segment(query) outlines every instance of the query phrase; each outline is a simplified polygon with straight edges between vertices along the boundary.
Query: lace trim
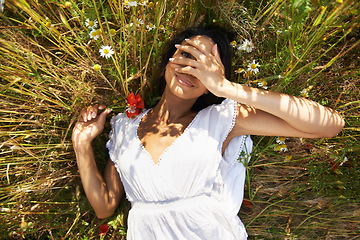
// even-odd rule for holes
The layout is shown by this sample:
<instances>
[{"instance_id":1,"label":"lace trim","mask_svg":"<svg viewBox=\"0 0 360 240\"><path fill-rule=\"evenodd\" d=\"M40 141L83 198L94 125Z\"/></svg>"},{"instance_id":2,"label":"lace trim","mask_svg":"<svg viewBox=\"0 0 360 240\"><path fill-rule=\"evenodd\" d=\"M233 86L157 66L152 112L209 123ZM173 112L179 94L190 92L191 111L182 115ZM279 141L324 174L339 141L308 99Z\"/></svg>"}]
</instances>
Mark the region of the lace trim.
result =
<instances>
[{"instance_id":1,"label":"lace trim","mask_svg":"<svg viewBox=\"0 0 360 240\"><path fill-rule=\"evenodd\" d=\"M136 129L135 132L136 136L135 136L138 142L141 147L142 151L146 153L153 166L159 166L163 158L169 150L178 140L178 139L183 137L188 130L189 129L190 129L195 121L196 121L200 114L204 109L200 110L192 120L190 123L180 135L167 147L164 150L160 156L157 163L155 163L153 158L152 156L146 149L143 145L139 137L138 136L138 128L143 117L147 114L150 109L149 108L139 120L137 123Z\"/></svg>"}]
</instances>

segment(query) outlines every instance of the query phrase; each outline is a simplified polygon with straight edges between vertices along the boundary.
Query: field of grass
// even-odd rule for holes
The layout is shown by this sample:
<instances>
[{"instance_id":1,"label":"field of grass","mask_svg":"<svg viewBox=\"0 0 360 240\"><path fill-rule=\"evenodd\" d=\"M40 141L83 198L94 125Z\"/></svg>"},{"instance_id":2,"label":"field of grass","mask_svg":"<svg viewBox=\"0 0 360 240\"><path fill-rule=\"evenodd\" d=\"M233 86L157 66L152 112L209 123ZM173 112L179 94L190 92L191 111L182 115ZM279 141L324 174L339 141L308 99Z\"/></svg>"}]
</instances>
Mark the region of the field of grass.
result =
<instances>
[{"instance_id":1,"label":"field of grass","mask_svg":"<svg viewBox=\"0 0 360 240\"><path fill-rule=\"evenodd\" d=\"M339 111L346 120L346 127L336 137L325 139L305 139L273 137L254 137L254 150L248 168L245 199L239 214L247 229L250 239L360 239L360 118L360 56L360 23L359 16L360 2L353 0L303 0L223 1L209 0L151 1L93 0L75 1L53 0L49 1L29 0L6 0L0 13L0 215L0 239L126 239L126 216L131 205L124 199L112 218L101 220L97 219L83 192L71 143L71 132L81 108L92 103L103 103L113 108L115 113L124 111L126 98L130 92L140 93L147 107L152 107L158 99L151 83L164 45L173 32L188 26L203 24L218 24L231 31L233 50L233 80L240 83L308 98ZM103 169L108 157L105 145L110 127L107 123L103 134L94 141L99 168ZM101 57L103 46L110 46L114 53L108 58ZM250 68L252 63L256 63L258 71ZM243 46L246 39L252 44Z\"/></svg>"}]
</instances>

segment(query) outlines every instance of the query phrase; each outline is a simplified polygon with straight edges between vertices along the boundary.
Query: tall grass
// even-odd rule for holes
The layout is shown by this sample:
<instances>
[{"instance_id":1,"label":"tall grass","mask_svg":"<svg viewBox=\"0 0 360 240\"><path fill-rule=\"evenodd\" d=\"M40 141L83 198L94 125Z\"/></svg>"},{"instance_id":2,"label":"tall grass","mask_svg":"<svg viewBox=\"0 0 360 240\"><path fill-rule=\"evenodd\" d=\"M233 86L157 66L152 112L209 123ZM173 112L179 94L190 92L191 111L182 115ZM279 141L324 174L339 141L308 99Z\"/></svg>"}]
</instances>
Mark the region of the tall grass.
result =
<instances>
[{"instance_id":1,"label":"tall grass","mask_svg":"<svg viewBox=\"0 0 360 240\"><path fill-rule=\"evenodd\" d=\"M233 77L236 81L256 87L263 87L296 95L303 95L340 111L346 119L346 126L342 133L331 139L308 140L286 139L287 152L276 151L276 138L257 137L252 159L248 167L246 197L240 215L246 225L251 238L322 239L353 238L360 234L359 185L359 73L359 3L349 0L339 1L276 0L265 2L244 1L242 5L231 0L220 3L215 1L154 1L127 7L125 1L114 0L102 1L62 1L10 0L5 2L5 11L1 13L0 52L0 177L0 217L1 221L0 236L13 238L90 239L98 237L100 224L107 223L111 227L105 238L124 238L126 231L126 215L130 204L124 200L112 218L100 221L95 216L84 195L78 175L70 139L72 128L82 107L92 103L104 103L119 111L124 110L124 100L131 91L139 93L146 99L147 106L152 106L157 98L153 92L152 79L165 42L175 30L201 23L219 23L234 34L234 70L241 68L246 71L234 71ZM94 143L100 170L108 158L104 145L109 128L108 124L104 132ZM98 22L99 35L96 41L89 37L91 30L85 24L87 19ZM102 45L112 46L115 53L107 59L101 57L99 51ZM251 40L255 47L251 53L236 49L246 39ZM247 66L254 60L260 65L258 74L247 74ZM101 65L101 70L94 69L94 65ZM147 29L154 24L154 29Z\"/></svg>"}]
</instances>

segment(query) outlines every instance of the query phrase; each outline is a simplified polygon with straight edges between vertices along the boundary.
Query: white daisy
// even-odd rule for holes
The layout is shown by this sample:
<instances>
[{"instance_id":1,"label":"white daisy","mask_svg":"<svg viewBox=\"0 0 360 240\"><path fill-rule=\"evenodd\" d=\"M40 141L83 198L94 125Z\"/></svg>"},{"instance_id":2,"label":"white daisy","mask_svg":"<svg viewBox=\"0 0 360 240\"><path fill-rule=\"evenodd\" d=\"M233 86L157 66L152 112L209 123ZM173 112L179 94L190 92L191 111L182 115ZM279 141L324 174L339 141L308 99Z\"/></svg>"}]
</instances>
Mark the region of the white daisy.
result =
<instances>
[{"instance_id":1,"label":"white daisy","mask_svg":"<svg viewBox=\"0 0 360 240\"><path fill-rule=\"evenodd\" d=\"M146 28L150 31L154 29L155 29L155 25L154 25L151 23L146 26Z\"/></svg>"},{"instance_id":2,"label":"white daisy","mask_svg":"<svg viewBox=\"0 0 360 240\"><path fill-rule=\"evenodd\" d=\"M287 152L288 151L287 146L286 144L280 144L274 148L274 150L283 152Z\"/></svg>"},{"instance_id":3,"label":"white daisy","mask_svg":"<svg viewBox=\"0 0 360 240\"><path fill-rule=\"evenodd\" d=\"M235 70L235 73L241 73L246 71L242 68L237 68L239 69Z\"/></svg>"},{"instance_id":4,"label":"white daisy","mask_svg":"<svg viewBox=\"0 0 360 240\"><path fill-rule=\"evenodd\" d=\"M101 57L105 57L106 59L110 58L113 53L114 55L114 52L111 46L107 46L103 45L99 51L101 56Z\"/></svg>"},{"instance_id":5,"label":"white daisy","mask_svg":"<svg viewBox=\"0 0 360 240\"><path fill-rule=\"evenodd\" d=\"M301 96L304 97L309 97L309 93L307 89L303 89L300 93Z\"/></svg>"},{"instance_id":6,"label":"white daisy","mask_svg":"<svg viewBox=\"0 0 360 240\"><path fill-rule=\"evenodd\" d=\"M99 38L100 34L98 33L101 32L95 29L91 29L93 30L89 33L90 38L96 40Z\"/></svg>"},{"instance_id":7,"label":"white daisy","mask_svg":"<svg viewBox=\"0 0 360 240\"><path fill-rule=\"evenodd\" d=\"M138 26L139 26L143 24L144 23L142 19L138 18L137 17L136 24Z\"/></svg>"},{"instance_id":8,"label":"white daisy","mask_svg":"<svg viewBox=\"0 0 360 240\"><path fill-rule=\"evenodd\" d=\"M285 144L286 137L278 137L276 141L278 144Z\"/></svg>"},{"instance_id":9,"label":"white daisy","mask_svg":"<svg viewBox=\"0 0 360 240\"><path fill-rule=\"evenodd\" d=\"M258 86L264 88L264 89L268 89L267 82L268 81L260 81L262 82L258 82Z\"/></svg>"},{"instance_id":10,"label":"white daisy","mask_svg":"<svg viewBox=\"0 0 360 240\"><path fill-rule=\"evenodd\" d=\"M253 60L253 62L248 65L248 67L247 71L251 71L255 74L257 74L259 71L258 67L260 66L259 64L255 62L255 60Z\"/></svg>"},{"instance_id":11,"label":"white daisy","mask_svg":"<svg viewBox=\"0 0 360 240\"><path fill-rule=\"evenodd\" d=\"M253 48L254 50L254 46L252 42L246 39L245 39L242 44L241 43L238 47L238 51L239 50L245 51L249 53L252 52Z\"/></svg>"},{"instance_id":12,"label":"white daisy","mask_svg":"<svg viewBox=\"0 0 360 240\"><path fill-rule=\"evenodd\" d=\"M97 27L98 23L98 22L95 18L95 20L86 19L85 23L86 27L90 28L91 29L95 29Z\"/></svg>"},{"instance_id":13,"label":"white daisy","mask_svg":"<svg viewBox=\"0 0 360 240\"><path fill-rule=\"evenodd\" d=\"M138 5L137 1L124 1L124 4L125 8L134 7L136 7Z\"/></svg>"}]
</instances>

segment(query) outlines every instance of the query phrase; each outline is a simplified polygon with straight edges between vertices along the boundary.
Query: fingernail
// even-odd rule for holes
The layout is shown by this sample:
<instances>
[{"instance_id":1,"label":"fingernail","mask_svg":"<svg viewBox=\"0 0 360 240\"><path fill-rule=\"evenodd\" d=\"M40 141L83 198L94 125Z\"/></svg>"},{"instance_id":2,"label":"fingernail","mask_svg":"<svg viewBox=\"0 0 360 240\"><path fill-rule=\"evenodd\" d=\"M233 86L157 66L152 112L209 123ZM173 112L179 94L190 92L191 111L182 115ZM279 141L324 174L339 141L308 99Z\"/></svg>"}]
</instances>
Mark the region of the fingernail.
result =
<instances>
[{"instance_id":1,"label":"fingernail","mask_svg":"<svg viewBox=\"0 0 360 240\"><path fill-rule=\"evenodd\" d=\"M178 68L173 69L176 71L178 71Z\"/></svg>"},{"instance_id":2,"label":"fingernail","mask_svg":"<svg viewBox=\"0 0 360 240\"><path fill-rule=\"evenodd\" d=\"M175 46L177 49L180 45L181 44L175 44Z\"/></svg>"},{"instance_id":3,"label":"fingernail","mask_svg":"<svg viewBox=\"0 0 360 240\"><path fill-rule=\"evenodd\" d=\"M92 118L96 118L96 113L94 111L92 114Z\"/></svg>"}]
</instances>

